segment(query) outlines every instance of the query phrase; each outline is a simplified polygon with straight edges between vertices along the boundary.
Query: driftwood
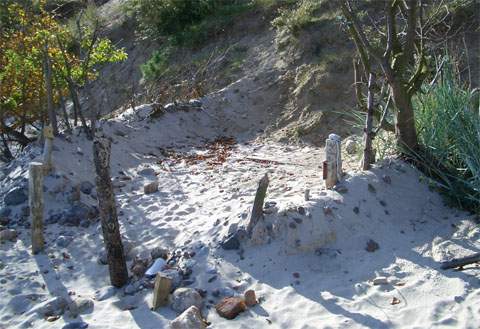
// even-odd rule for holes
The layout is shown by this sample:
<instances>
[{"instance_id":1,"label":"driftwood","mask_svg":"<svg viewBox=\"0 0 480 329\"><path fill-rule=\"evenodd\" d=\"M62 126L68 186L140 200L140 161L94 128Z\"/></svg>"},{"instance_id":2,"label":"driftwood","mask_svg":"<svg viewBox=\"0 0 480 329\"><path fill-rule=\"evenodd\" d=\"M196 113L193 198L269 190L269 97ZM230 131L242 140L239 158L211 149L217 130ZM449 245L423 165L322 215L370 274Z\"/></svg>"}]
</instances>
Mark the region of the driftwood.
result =
<instances>
[{"instance_id":1,"label":"driftwood","mask_svg":"<svg viewBox=\"0 0 480 329\"><path fill-rule=\"evenodd\" d=\"M105 138L97 138L93 144L93 155L96 173L96 184L98 197L99 209L104 240L107 253L107 258L109 269L111 284L117 287L123 286L128 281L128 272L125 258L123 245L121 240L113 190L110 173L110 153L111 145L109 140Z\"/></svg>"},{"instance_id":2,"label":"driftwood","mask_svg":"<svg viewBox=\"0 0 480 329\"><path fill-rule=\"evenodd\" d=\"M263 211L264 201L269 183L268 175L266 173L259 182L255 197L254 202L249 222L248 221L247 231L249 235L251 234L253 229L258 222L263 218Z\"/></svg>"},{"instance_id":3,"label":"driftwood","mask_svg":"<svg viewBox=\"0 0 480 329\"><path fill-rule=\"evenodd\" d=\"M467 257L452 259L452 260L441 263L441 269L449 269L453 268L462 267L466 265L478 262L480 262L480 253L477 253Z\"/></svg>"},{"instance_id":4,"label":"driftwood","mask_svg":"<svg viewBox=\"0 0 480 329\"><path fill-rule=\"evenodd\" d=\"M44 250L43 223L43 213L44 209L43 198L43 180L44 164L37 162L32 162L29 166L29 202L30 214L32 221L32 253L36 254Z\"/></svg>"}]
</instances>

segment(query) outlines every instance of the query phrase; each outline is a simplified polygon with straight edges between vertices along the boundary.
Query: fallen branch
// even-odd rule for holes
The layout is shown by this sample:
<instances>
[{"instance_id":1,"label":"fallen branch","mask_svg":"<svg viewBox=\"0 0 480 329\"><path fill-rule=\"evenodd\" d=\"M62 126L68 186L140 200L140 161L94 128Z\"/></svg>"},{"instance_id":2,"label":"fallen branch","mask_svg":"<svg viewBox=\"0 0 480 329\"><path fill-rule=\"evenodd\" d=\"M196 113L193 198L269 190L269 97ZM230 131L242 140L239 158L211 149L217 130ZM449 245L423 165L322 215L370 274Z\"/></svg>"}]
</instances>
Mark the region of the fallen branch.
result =
<instances>
[{"instance_id":1,"label":"fallen branch","mask_svg":"<svg viewBox=\"0 0 480 329\"><path fill-rule=\"evenodd\" d=\"M480 253L477 253L466 257L453 259L449 261L443 262L441 265L441 269L449 269L453 268L462 267L466 265L478 262L480 262Z\"/></svg>"}]
</instances>

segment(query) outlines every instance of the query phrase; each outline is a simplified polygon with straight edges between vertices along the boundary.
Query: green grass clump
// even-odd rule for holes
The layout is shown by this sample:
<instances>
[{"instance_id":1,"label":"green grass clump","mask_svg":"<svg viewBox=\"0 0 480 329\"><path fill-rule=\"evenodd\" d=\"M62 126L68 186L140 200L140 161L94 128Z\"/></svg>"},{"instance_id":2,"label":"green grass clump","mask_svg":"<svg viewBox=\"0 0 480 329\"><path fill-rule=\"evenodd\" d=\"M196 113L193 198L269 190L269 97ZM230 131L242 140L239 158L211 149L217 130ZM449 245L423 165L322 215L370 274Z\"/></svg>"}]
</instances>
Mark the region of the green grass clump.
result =
<instances>
[{"instance_id":1,"label":"green grass clump","mask_svg":"<svg viewBox=\"0 0 480 329\"><path fill-rule=\"evenodd\" d=\"M423 146L423 151L412 154L427 174L438 182L441 191L456 205L469 210L478 212L480 208L480 116L478 105L479 93L473 93L455 77L450 64L443 72L443 77L433 86L426 86L423 91L416 99L416 121L419 141Z\"/></svg>"},{"instance_id":2,"label":"green grass clump","mask_svg":"<svg viewBox=\"0 0 480 329\"><path fill-rule=\"evenodd\" d=\"M280 9L279 16L272 21L272 25L276 28L284 28L294 35L298 34L298 32L319 20L319 16L317 12L322 5L322 1L316 0L303 0L299 1L291 1L291 3L299 2L298 4L293 10L288 8Z\"/></svg>"}]
</instances>

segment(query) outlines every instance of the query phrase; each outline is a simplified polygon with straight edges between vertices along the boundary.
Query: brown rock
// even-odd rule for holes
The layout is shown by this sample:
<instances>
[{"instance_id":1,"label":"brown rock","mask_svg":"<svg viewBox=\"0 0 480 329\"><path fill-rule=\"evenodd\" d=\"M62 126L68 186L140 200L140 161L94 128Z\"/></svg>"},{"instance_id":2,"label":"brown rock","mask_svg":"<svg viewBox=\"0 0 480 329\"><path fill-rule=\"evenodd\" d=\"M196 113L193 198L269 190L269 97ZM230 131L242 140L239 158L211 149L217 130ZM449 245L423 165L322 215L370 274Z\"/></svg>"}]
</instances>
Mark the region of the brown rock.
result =
<instances>
[{"instance_id":1,"label":"brown rock","mask_svg":"<svg viewBox=\"0 0 480 329\"><path fill-rule=\"evenodd\" d=\"M156 181L154 181L144 185L144 193L146 194L150 194L154 193L158 191L158 182Z\"/></svg>"},{"instance_id":2,"label":"brown rock","mask_svg":"<svg viewBox=\"0 0 480 329\"><path fill-rule=\"evenodd\" d=\"M373 240L371 238L367 243L367 245L365 249L368 252L373 252L379 249L379 244Z\"/></svg>"},{"instance_id":3,"label":"brown rock","mask_svg":"<svg viewBox=\"0 0 480 329\"><path fill-rule=\"evenodd\" d=\"M249 307L256 305L258 302L256 298L256 295L254 290L248 290L244 293L244 297L246 305Z\"/></svg>"},{"instance_id":4,"label":"brown rock","mask_svg":"<svg viewBox=\"0 0 480 329\"><path fill-rule=\"evenodd\" d=\"M238 297L226 297L215 306L217 313L221 316L227 319L233 319L240 313L246 310L247 307L243 299Z\"/></svg>"}]
</instances>

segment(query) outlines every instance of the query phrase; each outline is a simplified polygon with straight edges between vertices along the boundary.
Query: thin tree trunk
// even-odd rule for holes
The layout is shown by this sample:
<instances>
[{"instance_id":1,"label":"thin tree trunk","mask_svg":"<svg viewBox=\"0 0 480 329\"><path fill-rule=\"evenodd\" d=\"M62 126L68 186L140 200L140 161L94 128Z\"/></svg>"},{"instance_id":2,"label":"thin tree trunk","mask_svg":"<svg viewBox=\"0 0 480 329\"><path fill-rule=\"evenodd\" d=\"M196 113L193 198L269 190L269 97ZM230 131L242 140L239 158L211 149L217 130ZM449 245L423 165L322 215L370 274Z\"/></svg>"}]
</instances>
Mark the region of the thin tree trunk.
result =
<instances>
[{"instance_id":1,"label":"thin tree trunk","mask_svg":"<svg viewBox=\"0 0 480 329\"><path fill-rule=\"evenodd\" d=\"M52 76L50 59L48 53L48 45L45 45L44 53L45 71L45 81L47 93L47 110L50 123L51 127L52 127L54 136L58 136L58 125L55 110L54 111L53 97Z\"/></svg>"},{"instance_id":2,"label":"thin tree trunk","mask_svg":"<svg viewBox=\"0 0 480 329\"><path fill-rule=\"evenodd\" d=\"M110 173L110 156L111 144L109 140L105 138L97 138L93 144L93 155L96 172L96 183L103 236L106 249L111 283L113 286L120 287L127 283L128 277L128 272L125 258L123 245L121 239L116 209L112 183Z\"/></svg>"},{"instance_id":3,"label":"thin tree trunk","mask_svg":"<svg viewBox=\"0 0 480 329\"><path fill-rule=\"evenodd\" d=\"M368 170L371 168L371 164L375 161L373 152L372 147L372 143L374 136L373 129L372 124L373 126L373 94L374 74L370 73L369 75L368 86L367 107L366 122L364 130L364 149L362 163L362 170Z\"/></svg>"}]
</instances>

